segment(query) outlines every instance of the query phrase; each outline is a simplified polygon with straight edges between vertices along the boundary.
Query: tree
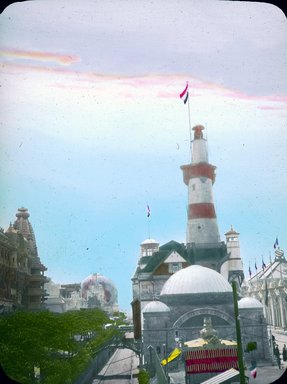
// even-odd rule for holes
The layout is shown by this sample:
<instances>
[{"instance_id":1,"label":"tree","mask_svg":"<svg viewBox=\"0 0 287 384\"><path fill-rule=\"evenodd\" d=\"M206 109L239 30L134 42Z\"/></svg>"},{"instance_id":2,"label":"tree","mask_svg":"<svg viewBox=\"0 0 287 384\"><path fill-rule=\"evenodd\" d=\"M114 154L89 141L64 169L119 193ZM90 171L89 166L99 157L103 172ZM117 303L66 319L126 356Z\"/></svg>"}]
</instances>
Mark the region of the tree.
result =
<instances>
[{"instance_id":1,"label":"tree","mask_svg":"<svg viewBox=\"0 0 287 384\"><path fill-rule=\"evenodd\" d=\"M6 374L14 380L24 384L33 383L35 379L35 368L40 370L41 383L48 384L70 384L88 365L93 355L94 350L118 333L117 329L105 330L103 325L109 322L108 316L99 309L85 309L87 310L74 311L58 314L46 311L34 313L30 312L18 312L0 316L0 362Z\"/></svg>"}]
</instances>

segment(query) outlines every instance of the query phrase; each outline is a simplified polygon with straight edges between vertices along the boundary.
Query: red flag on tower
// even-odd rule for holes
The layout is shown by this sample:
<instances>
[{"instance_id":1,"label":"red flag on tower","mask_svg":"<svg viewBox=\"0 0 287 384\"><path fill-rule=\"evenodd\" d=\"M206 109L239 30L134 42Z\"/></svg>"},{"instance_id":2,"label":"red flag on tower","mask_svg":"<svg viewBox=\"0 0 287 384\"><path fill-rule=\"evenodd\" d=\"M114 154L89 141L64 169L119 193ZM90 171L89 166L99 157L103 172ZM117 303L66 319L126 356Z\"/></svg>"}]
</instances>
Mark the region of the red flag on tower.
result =
<instances>
[{"instance_id":1,"label":"red flag on tower","mask_svg":"<svg viewBox=\"0 0 287 384\"><path fill-rule=\"evenodd\" d=\"M180 97L184 102L185 105L187 101L189 96L188 87L188 81L185 88L179 95Z\"/></svg>"}]
</instances>

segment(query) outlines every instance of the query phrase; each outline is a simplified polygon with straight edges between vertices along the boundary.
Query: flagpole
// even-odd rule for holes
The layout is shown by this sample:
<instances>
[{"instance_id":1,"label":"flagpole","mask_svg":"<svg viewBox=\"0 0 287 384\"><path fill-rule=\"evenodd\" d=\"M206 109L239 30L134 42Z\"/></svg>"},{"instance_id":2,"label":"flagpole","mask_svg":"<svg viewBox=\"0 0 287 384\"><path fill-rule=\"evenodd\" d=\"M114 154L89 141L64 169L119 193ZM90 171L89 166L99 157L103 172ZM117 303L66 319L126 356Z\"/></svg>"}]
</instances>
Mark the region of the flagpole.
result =
<instances>
[{"instance_id":1,"label":"flagpole","mask_svg":"<svg viewBox=\"0 0 287 384\"><path fill-rule=\"evenodd\" d=\"M147 204L147 218L148 234L148 239L150 239L150 212L151 214L149 204Z\"/></svg>"},{"instance_id":2,"label":"flagpole","mask_svg":"<svg viewBox=\"0 0 287 384\"><path fill-rule=\"evenodd\" d=\"M148 222L148 239L150 239L150 217L147 218Z\"/></svg>"},{"instance_id":3,"label":"flagpole","mask_svg":"<svg viewBox=\"0 0 287 384\"><path fill-rule=\"evenodd\" d=\"M271 251L269 251L269 255L270 263L271 277L273 281L273 275L272 266Z\"/></svg>"},{"instance_id":4,"label":"flagpole","mask_svg":"<svg viewBox=\"0 0 287 384\"><path fill-rule=\"evenodd\" d=\"M191 145L192 139L191 124L190 112L190 108L189 93L188 95L188 114L189 128L190 144L189 142L190 152L190 157L192 161L192 156Z\"/></svg>"},{"instance_id":5,"label":"flagpole","mask_svg":"<svg viewBox=\"0 0 287 384\"><path fill-rule=\"evenodd\" d=\"M191 130L191 125L190 110L189 93L189 89L188 91L189 86L188 81L187 81L185 89L181 92L179 96L183 100L184 104L188 103L188 114L189 130L189 134L190 144L189 142L190 155L192 155L191 150L192 135Z\"/></svg>"}]
</instances>

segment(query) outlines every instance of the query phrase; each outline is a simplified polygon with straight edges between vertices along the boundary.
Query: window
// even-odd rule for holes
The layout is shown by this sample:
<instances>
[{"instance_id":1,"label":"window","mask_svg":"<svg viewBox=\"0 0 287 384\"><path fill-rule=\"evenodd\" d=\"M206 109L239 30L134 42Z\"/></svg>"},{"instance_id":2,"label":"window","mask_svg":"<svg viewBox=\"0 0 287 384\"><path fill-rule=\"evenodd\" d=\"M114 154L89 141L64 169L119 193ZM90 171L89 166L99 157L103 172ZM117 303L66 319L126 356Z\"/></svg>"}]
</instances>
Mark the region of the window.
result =
<instances>
[{"instance_id":1,"label":"window","mask_svg":"<svg viewBox=\"0 0 287 384\"><path fill-rule=\"evenodd\" d=\"M170 263L169 266L169 273L174 273L181 269L182 269L182 263Z\"/></svg>"}]
</instances>

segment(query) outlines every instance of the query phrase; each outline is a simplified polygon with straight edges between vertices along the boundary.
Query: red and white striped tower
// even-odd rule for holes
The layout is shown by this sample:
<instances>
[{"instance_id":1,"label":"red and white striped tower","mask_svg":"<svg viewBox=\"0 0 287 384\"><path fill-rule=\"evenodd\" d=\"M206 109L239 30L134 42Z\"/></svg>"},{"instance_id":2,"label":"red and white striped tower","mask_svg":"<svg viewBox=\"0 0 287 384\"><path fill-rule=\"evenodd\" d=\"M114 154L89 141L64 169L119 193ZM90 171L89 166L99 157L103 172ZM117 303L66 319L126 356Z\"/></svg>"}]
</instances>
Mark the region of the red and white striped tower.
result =
<instances>
[{"instance_id":1,"label":"red and white striped tower","mask_svg":"<svg viewBox=\"0 0 287 384\"><path fill-rule=\"evenodd\" d=\"M188 187L188 211L187 234L187 243L210 244L220 242L220 238L216 216L213 200L212 190L212 186L215 180L215 171L216 167L208 163L208 154L206 141L203 137L203 133L204 127L201 125L197 125L192 128L194 132L194 138L192 141L192 157L191 164L181 166L183 173L184 182Z\"/></svg>"}]
</instances>

